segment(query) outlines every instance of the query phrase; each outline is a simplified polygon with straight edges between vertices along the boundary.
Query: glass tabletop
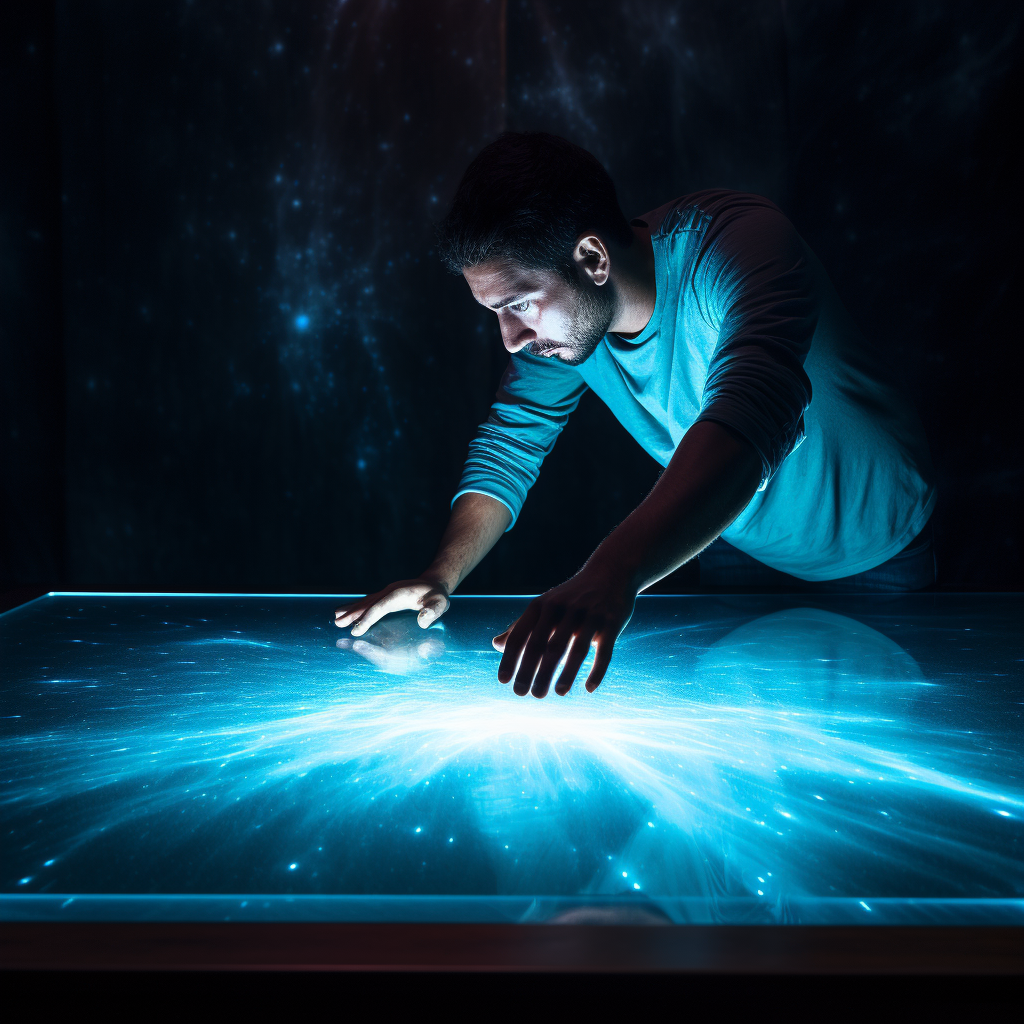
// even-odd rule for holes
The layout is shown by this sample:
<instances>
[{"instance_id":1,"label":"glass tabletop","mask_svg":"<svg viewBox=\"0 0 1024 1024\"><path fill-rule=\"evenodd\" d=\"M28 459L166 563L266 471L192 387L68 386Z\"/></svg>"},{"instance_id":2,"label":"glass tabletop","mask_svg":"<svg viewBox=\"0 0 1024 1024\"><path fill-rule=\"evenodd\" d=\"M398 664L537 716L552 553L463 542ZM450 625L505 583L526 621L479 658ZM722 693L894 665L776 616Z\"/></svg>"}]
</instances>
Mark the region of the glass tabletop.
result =
<instances>
[{"instance_id":1,"label":"glass tabletop","mask_svg":"<svg viewBox=\"0 0 1024 1024\"><path fill-rule=\"evenodd\" d=\"M499 657L489 642L524 609L528 597L458 597L442 622L422 631L411 615L392 616L356 641L332 625L336 596L51 594L0 616L2 857L0 920L261 920L817 924L1024 924L1024 795L1021 729L1024 601L1015 595L641 597L606 678L594 695L577 685L567 697L518 697L495 679Z\"/></svg>"}]
</instances>

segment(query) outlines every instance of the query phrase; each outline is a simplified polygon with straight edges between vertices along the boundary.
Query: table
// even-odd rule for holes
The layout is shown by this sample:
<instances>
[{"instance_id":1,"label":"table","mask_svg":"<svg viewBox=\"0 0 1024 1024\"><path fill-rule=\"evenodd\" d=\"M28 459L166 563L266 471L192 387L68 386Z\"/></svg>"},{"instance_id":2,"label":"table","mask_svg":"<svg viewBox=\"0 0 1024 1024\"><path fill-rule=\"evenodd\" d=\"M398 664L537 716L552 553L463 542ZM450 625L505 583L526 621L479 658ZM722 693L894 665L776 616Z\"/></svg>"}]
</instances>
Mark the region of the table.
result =
<instances>
[{"instance_id":1,"label":"table","mask_svg":"<svg viewBox=\"0 0 1024 1024\"><path fill-rule=\"evenodd\" d=\"M388 618L357 642L333 626L333 609L344 597L52 593L0 615L3 868L0 878L0 947L5 965L19 967L278 967L797 972L1020 972L1024 917L1023 602L1019 595L763 596L641 596L600 690L538 700L498 684L491 638L519 614L528 597L457 597L444 620L424 632L409 614Z\"/></svg>"}]
</instances>

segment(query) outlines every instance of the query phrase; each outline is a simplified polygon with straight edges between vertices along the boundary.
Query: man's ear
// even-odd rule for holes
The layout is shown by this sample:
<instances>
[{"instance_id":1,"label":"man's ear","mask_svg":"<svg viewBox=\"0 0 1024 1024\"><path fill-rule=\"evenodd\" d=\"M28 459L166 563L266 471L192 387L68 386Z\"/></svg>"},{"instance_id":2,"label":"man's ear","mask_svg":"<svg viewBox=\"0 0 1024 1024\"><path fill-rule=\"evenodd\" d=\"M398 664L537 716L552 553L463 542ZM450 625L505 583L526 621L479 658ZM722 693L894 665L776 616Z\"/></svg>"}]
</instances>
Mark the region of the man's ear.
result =
<instances>
[{"instance_id":1,"label":"man's ear","mask_svg":"<svg viewBox=\"0 0 1024 1024\"><path fill-rule=\"evenodd\" d=\"M579 237L574 245L573 258L579 269L597 285L601 286L607 282L610 272L610 255L607 247L600 237L593 234L586 234Z\"/></svg>"}]
</instances>

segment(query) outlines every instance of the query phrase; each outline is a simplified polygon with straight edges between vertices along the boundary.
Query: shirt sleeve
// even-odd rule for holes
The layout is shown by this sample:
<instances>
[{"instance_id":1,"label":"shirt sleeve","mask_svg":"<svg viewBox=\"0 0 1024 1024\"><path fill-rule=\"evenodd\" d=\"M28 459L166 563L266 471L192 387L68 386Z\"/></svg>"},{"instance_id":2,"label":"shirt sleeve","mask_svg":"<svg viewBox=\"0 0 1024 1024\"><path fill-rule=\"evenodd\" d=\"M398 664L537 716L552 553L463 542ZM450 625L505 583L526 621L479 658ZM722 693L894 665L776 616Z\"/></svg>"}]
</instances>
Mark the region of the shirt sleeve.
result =
<instances>
[{"instance_id":1,"label":"shirt sleeve","mask_svg":"<svg viewBox=\"0 0 1024 1024\"><path fill-rule=\"evenodd\" d=\"M511 529L517 519L529 490L537 479L543 459L553 448L558 436L587 387L578 371L552 357L544 358L521 352L512 356L487 419L480 427L470 446L458 491L452 501L467 492L485 493L506 505L512 514Z\"/></svg>"},{"instance_id":2,"label":"shirt sleeve","mask_svg":"<svg viewBox=\"0 0 1024 1024\"><path fill-rule=\"evenodd\" d=\"M803 367L817 323L818 305L813 273L802 240L783 214L765 200L737 209L730 209L713 220L703 244L694 278L694 289L708 319L720 331L703 390L701 411L696 421L713 420L741 434L755 447L763 462L761 490L804 438L803 415L812 398L811 383Z\"/></svg>"}]
</instances>

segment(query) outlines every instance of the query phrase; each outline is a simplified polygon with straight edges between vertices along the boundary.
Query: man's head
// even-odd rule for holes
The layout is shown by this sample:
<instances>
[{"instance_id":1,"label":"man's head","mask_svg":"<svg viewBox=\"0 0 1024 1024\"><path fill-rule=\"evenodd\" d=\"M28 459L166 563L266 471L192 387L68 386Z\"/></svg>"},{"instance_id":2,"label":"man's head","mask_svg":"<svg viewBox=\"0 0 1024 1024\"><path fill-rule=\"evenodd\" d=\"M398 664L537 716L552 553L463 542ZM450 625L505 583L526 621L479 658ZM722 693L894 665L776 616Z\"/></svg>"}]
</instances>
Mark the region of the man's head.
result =
<instances>
[{"instance_id":1,"label":"man's head","mask_svg":"<svg viewBox=\"0 0 1024 1024\"><path fill-rule=\"evenodd\" d=\"M442 258L451 271L464 274L477 300L498 313L504 344L512 352L528 347L533 354L554 356L575 366L586 360L608 330L615 310L615 294L609 275L611 256L617 248L629 248L634 236L618 204L613 183L601 164L585 150L551 134L533 132L504 134L476 157L463 176L450 211L441 227L439 241Z\"/></svg>"}]
</instances>

